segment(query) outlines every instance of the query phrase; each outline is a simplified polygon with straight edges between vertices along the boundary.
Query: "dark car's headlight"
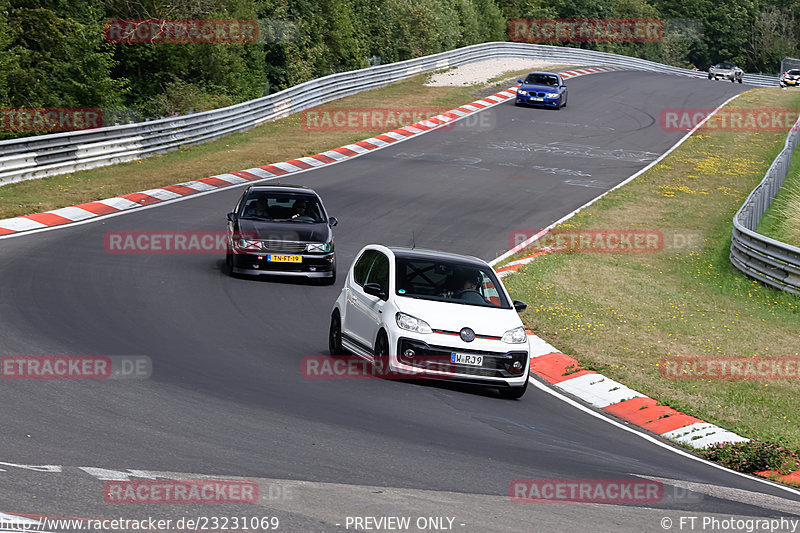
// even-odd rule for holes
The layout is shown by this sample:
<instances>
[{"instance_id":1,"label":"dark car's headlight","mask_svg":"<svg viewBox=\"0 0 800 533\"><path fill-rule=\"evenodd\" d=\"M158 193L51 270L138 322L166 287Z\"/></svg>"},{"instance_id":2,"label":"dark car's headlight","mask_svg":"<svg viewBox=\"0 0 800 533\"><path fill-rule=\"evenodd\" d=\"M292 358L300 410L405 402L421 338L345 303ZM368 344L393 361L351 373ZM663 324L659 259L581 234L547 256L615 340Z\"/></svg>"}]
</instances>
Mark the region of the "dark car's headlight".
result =
<instances>
[{"instance_id":1,"label":"dark car's headlight","mask_svg":"<svg viewBox=\"0 0 800 533\"><path fill-rule=\"evenodd\" d=\"M517 90L517 94L522 95L526 95L528 94L527 91L519 89Z\"/></svg>"},{"instance_id":2,"label":"dark car's headlight","mask_svg":"<svg viewBox=\"0 0 800 533\"><path fill-rule=\"evenodd\" d=\"M258 240L240 239L234 240L234 245L236 249L246 251L259 251L261 248L261 242Z\"/></svg>"},{"instance_id":3,"label":"dark car's headlight","mask_svg":"<svg viewBox=\"0 0 800 533\"><path fill-rule=\"evenodd\" d=\"M559 93L548 93L547 92L546 97L551 98L555 98L559 97Z\"/></svg>"},{"instance_id":4,"label":"dark car's headlight","mask_svg":"<svg viewBox=\"0 0 800 533\"><path fill-rule=\"evenodd\" d=\"M326 243L308 243L306 246L306 251L310 252L325 253L333 251L333 242L328 242Z\"/></svg>"}]
</instances>

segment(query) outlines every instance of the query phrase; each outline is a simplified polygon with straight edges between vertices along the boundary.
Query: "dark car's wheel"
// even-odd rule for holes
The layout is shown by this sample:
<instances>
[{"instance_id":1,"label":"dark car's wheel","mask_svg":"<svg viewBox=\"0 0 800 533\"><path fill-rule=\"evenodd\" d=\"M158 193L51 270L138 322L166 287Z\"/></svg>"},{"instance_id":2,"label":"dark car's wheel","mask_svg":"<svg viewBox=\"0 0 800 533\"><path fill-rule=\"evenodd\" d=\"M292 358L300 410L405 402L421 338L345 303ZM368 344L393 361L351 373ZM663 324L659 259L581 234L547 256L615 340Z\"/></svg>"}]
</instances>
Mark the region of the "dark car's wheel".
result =
<instances>
[{"instance_id":1,"label":"dark car's wheel","mask_svg":"<svg viewBox=\"0 0 800 533\"><path fill-rule=\"evenodd\" d=\"M325 285L331 285L335 284L337 276L336 271L336 267L334 263L331 273L331 276L326 278L322 278L322 284Z\"/></svg>"},{"instance_id":2,"label":"dark car's wheel","mask_svg":"<svg viewBox=\"0 0 800 533\"><path fill-rule=\"evenodd\" d=\"M344 354L343 353L341 327L341 321L338 309L332 313L329 334L329 351L330 355L335 356Z\"/></svg>"},{"instance_id":3,"label":"dark car's wheel","mask_svg":"<svg viewBox=\"0 0 800 533\"><path fill-rule=\"evenodd\" d=\"M335 284L336 280L336 272L334 271L332 276L328 278L324 278L324 284L327 285L331 285Z\"/></svg>"},{"instance_id":4,"label":"dark car's wheel","mask_svg":"<svg viewBox=\"0 0 800 533\"><path fill-rule=\"evenodd\" d=\"M227 268L227 272L229 275L233 275L233 255L231 252L230 248L228 248L225 259L225 263Z\"/></svg>"},{"instance_id":5,"label":"dark car's wheel","mask_svg":"<svg viewBox=\"0 0 800 533\"><path fill-rule=\"evenodd\" d=\"M519 387L507 387L499 389L500 395L502 398L509 399L518 399L522 397L525 393L527 389L528 383L527 378L524 385Z\"/></svg>"},{"instance_id":6,"label":"dark car's wheel","mask_svg":"<svg viewBox=\"0 0 800 533\"><path fill-rule=\"evenodd\" d=\"M374 362L380 376L386 376L390 373L389 358L389 346L387 337L385 331L381 330L376 339L374 350Z\"/></svg>"}]
</instances>

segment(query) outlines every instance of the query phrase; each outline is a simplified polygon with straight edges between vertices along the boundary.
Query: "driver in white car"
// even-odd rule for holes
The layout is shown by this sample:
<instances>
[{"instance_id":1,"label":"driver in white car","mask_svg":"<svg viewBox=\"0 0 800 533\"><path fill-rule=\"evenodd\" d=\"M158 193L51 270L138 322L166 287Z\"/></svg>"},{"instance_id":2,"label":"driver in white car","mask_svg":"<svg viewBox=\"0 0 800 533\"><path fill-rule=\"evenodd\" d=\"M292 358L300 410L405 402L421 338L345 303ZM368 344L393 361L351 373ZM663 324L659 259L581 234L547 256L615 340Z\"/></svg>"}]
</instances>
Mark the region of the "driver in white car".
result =
<instances>
[{"instance_id":1,"label":"driver in white car","mask_svg":"<svg viewBox=\"0 0 800 533\"><path fill-rule=\"evenodd\" d=\"M486 301L478 290L483 280L482 274L477 270L462 270L457 278L460 289L455 292L454 298L462 300L468 303L486 304Z\"/></svg>"}]
</instances>

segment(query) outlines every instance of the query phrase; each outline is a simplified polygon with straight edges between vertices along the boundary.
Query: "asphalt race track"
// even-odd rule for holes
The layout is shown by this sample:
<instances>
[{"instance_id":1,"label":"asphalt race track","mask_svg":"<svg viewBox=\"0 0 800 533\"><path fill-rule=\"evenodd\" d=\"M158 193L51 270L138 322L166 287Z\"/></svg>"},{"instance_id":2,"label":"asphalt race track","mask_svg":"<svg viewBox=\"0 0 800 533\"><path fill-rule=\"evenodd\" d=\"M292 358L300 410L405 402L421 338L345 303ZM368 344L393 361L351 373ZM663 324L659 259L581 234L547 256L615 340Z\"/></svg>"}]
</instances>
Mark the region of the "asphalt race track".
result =
<instances>
[{"instance_id":1,"label":"asphalt race track","mask_svg":"<svg viewBox=\"0 0 800 533\"><path fill-rule=\"evenodd\" d=\"M748 86L649 73L616 72L569 79L569 105L560 111L516 107L510 101L477 114L482 118L401 142L357 159L296 175L290 180L316 189L339 224L335 229L340 280L331 288L294 281L235 279L224 274L222 256L198 254L109 254L103 249L106 231L220 231L242 187L82 225L0 240L0 355L145 355L153 359L153 378L141 381L4 380L0 385L0 512L83 517L220 515L279 516L282 531L344 531L348 515L454 516L453 530L468 532L503 531L663 531L661 519L696 515L800 518L800 497L783 489L685 457L588 414L533 386L521 401L500 400L495 391L374 379L310 380L300 374L302 357L326 354L329 312L356 251L370 242L441 249L492 259L510 247L509 234L546 226L648 165L684 134L662 131L658 116L663 108L713 108ZM220 479L241 478L260 482L262 498L257 505L192 507L105 504L102 475L79 467L207 475ZM635 479L639 476L665 480L670 497L647 506L574 503L513 503L508 498L509 483L517 479ZM290 490L267 499L269 486Z\"/></svg>"}]
</instances>

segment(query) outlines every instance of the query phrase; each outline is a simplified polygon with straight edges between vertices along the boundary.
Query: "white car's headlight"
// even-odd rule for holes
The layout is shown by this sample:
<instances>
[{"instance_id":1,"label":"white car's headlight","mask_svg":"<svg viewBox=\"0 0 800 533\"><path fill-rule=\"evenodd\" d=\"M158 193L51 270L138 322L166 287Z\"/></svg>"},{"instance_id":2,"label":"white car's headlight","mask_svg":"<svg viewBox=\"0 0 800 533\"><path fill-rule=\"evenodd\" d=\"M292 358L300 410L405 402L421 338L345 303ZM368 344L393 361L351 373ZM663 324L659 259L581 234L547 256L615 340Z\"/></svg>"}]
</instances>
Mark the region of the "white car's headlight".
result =
<instances>
[{"instance_id":1,"label":"white car's headlight","mask_svg":"<svg viewBox=\"0 0 800 533\"><path fill-rule=\"evenodd\" d=\"M527 341L527 334L525 331L524 327L521 326L514 329L505 332L502 337L500 341L511 344L519 344L523 343Z\"/></svg>"},{"instance_id":2,"label":"white car's headlight","mask_svg":"<svg viewBox=\"0 0 800 533\"><path fill-rule=\"evenodd\" d=\"M548 93L545 95L549 98L556 98L560 95L557 93Z\"/></svg>"},{"instance_id":3,"label":"white car's headlight","mask_svg":"<svg viewBox=\"0 0 800 533\"><path fill-rule=\"evenodd\" d=\"M518 94L523 95L527 95L527 91L518 89L517 92Z\"/></svg>"},{"instance_id":4,"label":"white car's headlight","mask_svg":"<svg viewBox=\"0 0 800 533\"><path fill-rule=\"evenodd\" d=\"M306 246L306 250L309 252L316 252L325 253L331 251L333 246L331 241L327 243L308 243Z\"/></svg>"},{"instance_id":5,"label":"white car's headlight","mask_svg":"<svg viewBox=\"0 0 800 533\"><path fill-rule=\"evenodd\" d=\"M428 323L422 320L402 312L398 312L396 315L396 320L397 324L400 328L405 330L423 334L432 333L432 331Z\"/></svg>"}]
</instances>

